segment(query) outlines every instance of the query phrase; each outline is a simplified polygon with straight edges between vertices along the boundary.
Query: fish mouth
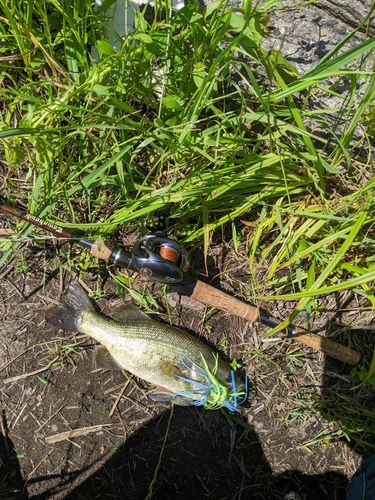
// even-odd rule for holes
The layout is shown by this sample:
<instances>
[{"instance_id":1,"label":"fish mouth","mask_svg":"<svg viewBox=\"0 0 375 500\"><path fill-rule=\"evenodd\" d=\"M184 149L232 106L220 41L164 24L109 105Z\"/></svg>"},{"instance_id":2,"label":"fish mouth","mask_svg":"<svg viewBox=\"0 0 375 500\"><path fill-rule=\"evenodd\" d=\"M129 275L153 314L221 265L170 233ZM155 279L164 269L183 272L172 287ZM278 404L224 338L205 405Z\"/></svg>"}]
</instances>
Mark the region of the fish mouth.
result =
<instances>
[{"instance_id":1,"label":"fish mouth","mask_svg":"<svg viewBox=\"0 0 375 500\"><path fill-rule=\"evenodd\" d=\"M233 393L240 392L244 392L246 387L244 382L242 382L236 381L236 386L234 389L232 384Z\"/></svg>"},{"instance_id":2,"label":"fish mouth","mask_svg":"<svg viewBox=\"0 0 375 500\"><path fill-rule=\"evenodd\" d=\"M247 382L247 375L248 374L244 373L240 375L239 374L234 372L235 371L231 371L231 381L228 385L228 381L226 384L229 394L234 394L242 392L242 393L246 391L248 383Z\"/></svg>"},{"instance_id":3,"label":"fish mouth","mask_svg":"<svg viewBox=\"0 0 375 500\"><path fill-rule=\"evenodd\" d=\"M235 372L234 370L230 370L228 374L228 372L223 376L218 378L221 384L226 388L229 395L245 391L247 386L247 374L244 372Z\"/></svg>"}]
</instances>

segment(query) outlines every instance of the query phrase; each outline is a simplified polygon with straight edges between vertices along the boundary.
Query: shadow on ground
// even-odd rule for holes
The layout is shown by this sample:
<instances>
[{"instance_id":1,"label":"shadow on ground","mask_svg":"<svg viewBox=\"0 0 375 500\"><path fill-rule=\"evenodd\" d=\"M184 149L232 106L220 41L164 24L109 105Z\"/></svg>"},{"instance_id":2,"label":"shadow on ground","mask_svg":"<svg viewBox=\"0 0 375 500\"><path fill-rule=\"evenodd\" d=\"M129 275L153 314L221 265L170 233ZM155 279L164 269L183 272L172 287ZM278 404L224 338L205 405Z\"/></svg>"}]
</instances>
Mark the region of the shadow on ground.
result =
<instances>
[{"instance_id":1,"label":"shadow on ground","mask_svg":"<svg viewBox=\"0 0 375 500\"><path fill-rule=\"evenodd\" d=\"M19 463L12 440L7 436L8 432L7 423L4 411L2 409L0 416L0 422L1 426L0 435L0 500L7 500L14 497L15 493L19 499L19 493L21 492L23 498L28 498L26 492L23 492L24 485L24 481L22 477Z\"/></svg>"},{"instance_id":2,"label":"shadow on ground","mask_svg":"<svg viewBox=\"0 0 375 500\"><path fill-rule=\"evenodd\" d=\"M344 499L347 481L344 475L333 472L324 475L308 476L298 472L290 471L274 476L268 466L256 433L241 428L231 429L226 420L220 412L209 412L202 409L174 407L172 417L169 410L160 417L149 422L134 435L92 475L62 498L58 493L72 485L77 478L72 475L63 479L57 490L30 497L30 500L45 500L53 498L57 495L65 500L81 500L105 498L129 500L144 500L149 497L158 500L183 500L211 498L225 500L256 499L283 499L290 491L298 492L303 499L325 500ZM170 425L160 466L151 497L150 488L160 456L170 418ZM202 434L202 427L206 432Z\"/></svg>"},{"instance_id":3,"label":"shadow on ground","mask_svg":"<svg viewBox=\"0 0 375 500\"><path fill-rule=\"evenodd\" d=\"M361 407L371 406L372 390L363 390L355 401L351 399L350 367L321 357L281 339L275 348L268 352L266 344L259 344L257 328L238 319L220 316L212 318L215 343L219 347L226 340L240 352L248 352L246 369L249 373L258 374L258 393L250 397L250 408L244 409L244 418L254 426L252 430L239 424L231 425L221 412L191 407L174 407L172 415L169 406L150 405L143 393L129 386L117 406L118 412L109 417L116 395L124 384L122 373L93 370L90 342L80 345L73 362L42 373L45 384L36 377L23 378L1 388L1 402L10 418L10 436L22 458L19 465L6 431L1 439L3 472L15 470L14 487L24 492L8 498L38 500L81 500L102 499L125 500L189 500L194 499L243 500L251 499L294 500L288 493L296 491L302 500L344 500L348 483L347 446L340 449L322 439L308 449L304 444L307 439L313 438L325 427L316 415L320 411L328 422L336 422L354 413L357 418ZM7 368L7 376L31 373L38 368L45 351L44 340L56 335L52 327L44 327L44 314L51 304L44 304L36 293L27 293L25 300L20 291L25 285L20 277L8 290L17 286L19 304L6 292L3 297L4 311L3 330L7 332L7 345L13 349L7 357L15 359ZM305 391L318 394L314 415L301 414L299 421L286 421ZM46 439L63 430L83 429L100 424L106 426L104 431L85 434L50 445ZM373 349L372 331L366 336L362 331L354 336L360 341L359 350L369 365ZM177 316L173 323L184 328L189 327L193 314L188 311L182 324ZM28 345L41 347L33 355L16 358ZM54 281L45 288L51 297L58 297L59 291ZM348 332L344 331L337 339L345 345L354 344ZM205 333L198 317L192 329L201 335ZM35 290L39 284L30 282L27 290ZM344 399L342 386L344 382L348 399ZM24 490L22 479L29 479ZM11 297L11 306L7 306L7 297ZM289 364L293 358L297 364L293 367ZM328 398L329 391L338 395ZM351 469L352 473L358 465L357 461ZM372 451L367 447L362 455ZM28 330L22 327L27 320Z\"/></svg>"}]
</instances>

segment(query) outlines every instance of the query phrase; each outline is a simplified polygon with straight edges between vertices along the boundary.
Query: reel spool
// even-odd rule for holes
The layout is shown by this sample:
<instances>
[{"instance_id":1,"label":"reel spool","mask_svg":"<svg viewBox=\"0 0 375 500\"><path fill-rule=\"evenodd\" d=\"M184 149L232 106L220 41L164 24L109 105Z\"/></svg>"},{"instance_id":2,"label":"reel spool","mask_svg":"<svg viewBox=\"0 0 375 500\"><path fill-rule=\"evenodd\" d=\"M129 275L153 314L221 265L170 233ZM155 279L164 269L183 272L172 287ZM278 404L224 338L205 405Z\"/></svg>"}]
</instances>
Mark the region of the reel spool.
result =
<instances>
[{"instance_id":1,"label":"reel spool","mask_svg":"<svg viewBox=\"0 0 375 500\"><path fill-rule=\"evenodd\" d=\"M156 250L156 254L160 256L161 258L170 262L176 265L177 266L179 266L181 259L181 255L176 249L169 246L164 243L159 246Z\"/></svg>"},{"instance_id":2,"label":"reel spool","mask_svg":"<svg viewBox=\"0 0 375 500\"><path fill-rule=\"evenodd\" d=\"M157 281L163 283L177 283L183 280L183 273L188 269L188 257L184 247L176 241L169 238L153 235L149 235L140 239L133 248L132 255L132 263L137 267L137 271L145 278L152 278L153 281Z\"/></svg>"}]
</instances>

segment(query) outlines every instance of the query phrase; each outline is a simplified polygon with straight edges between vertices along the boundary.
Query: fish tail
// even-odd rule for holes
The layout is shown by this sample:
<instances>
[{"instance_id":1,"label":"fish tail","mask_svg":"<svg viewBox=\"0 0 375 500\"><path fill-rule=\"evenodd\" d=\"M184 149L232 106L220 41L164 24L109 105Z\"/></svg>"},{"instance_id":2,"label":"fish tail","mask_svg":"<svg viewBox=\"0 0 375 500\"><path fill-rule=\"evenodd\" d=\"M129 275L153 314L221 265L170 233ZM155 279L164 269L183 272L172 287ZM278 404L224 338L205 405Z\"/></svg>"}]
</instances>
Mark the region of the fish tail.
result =
<instances>
[{"instance_id":1,"label":"fish tail","mask_svg":"<svg viewBox=\"0 0 375 500\"><path fill-rule=\"evenodd\" d=\"M47 322L57 327L67 331L77 331L78 326L81 321L83 313L89 311L94 311L93 306L87 294L81 285L76 281L72 281L65 290L61 298L60 304L51 308L46 312L45 317Z\"/></svg>"}]
</instances>

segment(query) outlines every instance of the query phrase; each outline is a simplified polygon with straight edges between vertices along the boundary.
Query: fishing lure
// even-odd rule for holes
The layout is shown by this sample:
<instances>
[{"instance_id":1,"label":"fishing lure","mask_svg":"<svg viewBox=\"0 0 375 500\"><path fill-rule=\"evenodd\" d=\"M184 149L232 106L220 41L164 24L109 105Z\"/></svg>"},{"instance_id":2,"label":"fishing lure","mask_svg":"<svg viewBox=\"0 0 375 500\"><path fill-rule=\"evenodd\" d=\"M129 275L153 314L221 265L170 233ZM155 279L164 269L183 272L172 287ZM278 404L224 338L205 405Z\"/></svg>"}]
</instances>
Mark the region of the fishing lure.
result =
<instances>
[{"instance_id":1,"label":"fishing lure","mask_svg":"<svg viewBox=\"0 0 375 500\"><path fill-rule=\"evenodd\" d=\"M238 392L234 370L231 370L232 393L228 391L227 387L220 383L215 376L217 371L218 363L218 355L213 353L215 360L214 368L211 371L203 355L201 355L202 361L202 366L194 362L185 354L179 357L182 363L192 374L193 378L189 378L176 374L173 375L182 381L185 389L163 397L160 393L149 396L155 401L172 401L177 404L186 406L190 405L197 406L202 406L208 410L216 410L223 407L227 409L231 412L240 412L238 406L242 404L247 400L248 394L248 377L245 373L244 387L243 391Z\"/></svg>"}]
</instances>

